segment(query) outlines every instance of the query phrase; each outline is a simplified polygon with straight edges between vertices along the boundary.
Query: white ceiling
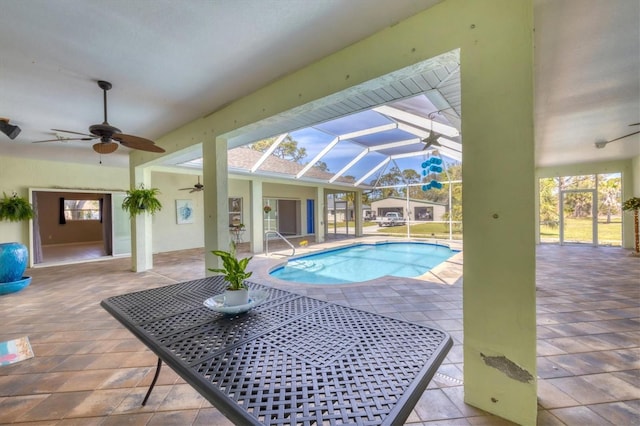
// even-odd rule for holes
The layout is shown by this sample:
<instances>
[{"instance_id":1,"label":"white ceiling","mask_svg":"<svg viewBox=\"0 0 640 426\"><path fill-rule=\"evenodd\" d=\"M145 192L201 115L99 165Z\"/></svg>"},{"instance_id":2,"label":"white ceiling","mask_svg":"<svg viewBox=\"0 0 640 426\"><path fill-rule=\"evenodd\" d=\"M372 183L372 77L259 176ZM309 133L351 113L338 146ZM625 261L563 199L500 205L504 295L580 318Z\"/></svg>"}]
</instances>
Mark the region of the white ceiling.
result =
<instances>
[{"instance_id":1,"label":"white ceiling","mask_svg":"<svg viewBox=\"0 0 640 426\"><path fill-rule=\"evenodd\" d=\"M52 128L86 132L89 125L103 122L102 94L95 81L101 79L114 83L109 95L109 122L126 133L154 139L175 128L207 114L268 83L435 4L438 0L153 0L0 0L0 117L7 117L23 131L13 142L0 133L0 155L23 156L98 164L99 157L91 148L91 142L59 142L35 144L30 142L55 137ZM615 139L640 128L627 126L640 121L640 3L636 0L535 0L535 57L536 143L537 165L545 166L596 160L628 158L640 155L640 139L638 135L611 143L605 149L595 150L594 141ZM102 159L105 165L126 165L128 149L123 147Z\"/></svg>"}]
</instances>

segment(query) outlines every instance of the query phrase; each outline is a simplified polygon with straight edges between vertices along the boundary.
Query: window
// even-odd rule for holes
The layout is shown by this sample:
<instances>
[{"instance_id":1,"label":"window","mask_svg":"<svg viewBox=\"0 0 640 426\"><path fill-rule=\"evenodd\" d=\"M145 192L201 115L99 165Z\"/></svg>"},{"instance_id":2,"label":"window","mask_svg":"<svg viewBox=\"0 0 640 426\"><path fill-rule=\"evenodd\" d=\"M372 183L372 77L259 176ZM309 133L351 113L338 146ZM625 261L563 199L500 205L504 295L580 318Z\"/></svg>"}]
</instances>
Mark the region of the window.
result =
<instances>
[{"instance_id":1,"label":"window","mask_svg":"<svg viewBox=\"0 0 640 426\"><path fill-rule=\"evenodd\" d=\"M64 199L64 216L65 220L101 220L100 207L100 200L74 200Z\"/></svg>"}]
</instances>

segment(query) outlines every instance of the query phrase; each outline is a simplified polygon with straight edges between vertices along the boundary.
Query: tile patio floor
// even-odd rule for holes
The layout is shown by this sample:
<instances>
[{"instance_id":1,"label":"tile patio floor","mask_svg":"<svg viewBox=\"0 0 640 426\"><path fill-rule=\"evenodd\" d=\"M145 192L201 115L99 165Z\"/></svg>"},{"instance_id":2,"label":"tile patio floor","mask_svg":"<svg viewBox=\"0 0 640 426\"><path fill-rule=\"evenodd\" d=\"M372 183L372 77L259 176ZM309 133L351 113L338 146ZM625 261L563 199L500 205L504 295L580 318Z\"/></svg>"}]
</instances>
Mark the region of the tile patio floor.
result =
<instances>
[{"instance_id":1,"label":"tile patio floor","mask_svg":"<svg viewBox=\"0 0 640 426\"><path fill-rule=\"evenodd\" d=\"M21 292L0 297L1 324L0 341L28 335L36 355L32 360L0 368L0 424L49 425L226 425L231 423L168 368L164 368L146 407L139 406L153 375L156 358L98 304L103 299L117 294L203 277L203 250L187 250L155 255L154 270L138 274L130 272L130 260L126 258L80 264L31 269L32 284ZM538 367L539 425L640 425L640 258L629 257L629 252L618 248L564 247L543 245L537 248ZM329 287L301 287L279 282L271 284L314 297L444 329L454 337L455 345L408 419L410 425L507 425L511 423L463 403L462 370L462 282L449 277L454 285L443 284L435 277L419 280L392 278L358 285ZM255 281L266 283L265 265L275 261L257 257L252 263ZM437 274L447 282L447 270Z\"/></svg>"}]
</instances>

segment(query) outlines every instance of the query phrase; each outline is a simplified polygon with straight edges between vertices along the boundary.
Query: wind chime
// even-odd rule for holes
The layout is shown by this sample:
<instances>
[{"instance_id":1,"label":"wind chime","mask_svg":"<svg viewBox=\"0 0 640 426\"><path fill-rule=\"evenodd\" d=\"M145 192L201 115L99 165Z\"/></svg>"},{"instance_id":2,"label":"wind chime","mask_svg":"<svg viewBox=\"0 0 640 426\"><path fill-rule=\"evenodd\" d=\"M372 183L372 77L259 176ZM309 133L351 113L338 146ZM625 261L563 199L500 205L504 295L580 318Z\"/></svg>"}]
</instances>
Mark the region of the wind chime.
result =
<instances>
[{"instance_id":1,"label":"wind chime","mask_svg":"<svg viewBox=\"0 0 640 426\"><path fill-rule=\"evenodd\" d=\"M427 191L431 189L442 189L442 184L437 179L437 175L443 172L443 166L442 168L443 161L440 157L431 156L422 162L422 175L425 177L430 176L431 180L427 183L421 186L423 191Z\"/></svg>"}]
</instances>

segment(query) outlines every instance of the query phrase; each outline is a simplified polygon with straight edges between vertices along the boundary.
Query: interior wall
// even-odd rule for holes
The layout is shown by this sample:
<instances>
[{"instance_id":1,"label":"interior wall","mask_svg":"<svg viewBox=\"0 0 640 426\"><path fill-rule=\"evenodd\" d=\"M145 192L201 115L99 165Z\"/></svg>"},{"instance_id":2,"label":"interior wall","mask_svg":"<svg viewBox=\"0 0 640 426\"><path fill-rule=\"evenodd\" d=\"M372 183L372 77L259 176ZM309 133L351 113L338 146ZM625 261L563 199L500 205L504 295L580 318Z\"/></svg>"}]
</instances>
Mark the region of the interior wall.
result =
<instances>
[{"instance_id":1,"label":"interior wall","mask_svg":"<svg viewBox=\"0 0 640 426\"><path fill-rule=\"evenodd\" d=\"M66 188L87 190L124 191L129 188L129 174L127 168L115 167L97 164L85 164L39 160L17 157L0 156L0 192L9 195L16 191L22 197L29 198L29 188L58 189ZM31 244L29 240L29 222L12 222L0 221L0 242L19 242L31 249Z\"/></svg>"},{"instance_id":2,"label":"interior wall","mask_svg":"<svg viewBox=\"0 0 640 426\"><path fill-rule=\"evenodd\" d=\"M61 197L68 200L73 199L88 199L92 200L104 198L107 194L60 192L36 191L37 195L37 213L42 245L64 244L88 242L103 241L103 224L98 220L77 221L69 220L64 224L59 223L59 201Z\"/></svg>"},{"instance_id":3,"label":"interior wall","mask_svg":"<svg viewBox=\"0 0 640 426\"><path fill-rule=\"evenodd\" d=\"M163 206L162 210L154 215L152 220L153 238L152 246L155 253L204 247L204 217L203 198L207 194L206 190L192 193L188 191L179 189L192 187L197 181L197 177L193 175L159 172L151 172L151 183L152 187L161 189L158 197ZM193 204L193 223L177 224L177 217L176 200L190 200Z\"/></svg>"},{"instance_id":4,"label":"interior wall","mask_svg":"<svg viewBox=\"0 0 640 426\"><path fill-rule=\"evenodd\" d=\"M632 195L636 197L640 197L640 156L636 156L638 157L633 158L631 167L633 178L633 190Z\"/></svg>"}]
</instances>

